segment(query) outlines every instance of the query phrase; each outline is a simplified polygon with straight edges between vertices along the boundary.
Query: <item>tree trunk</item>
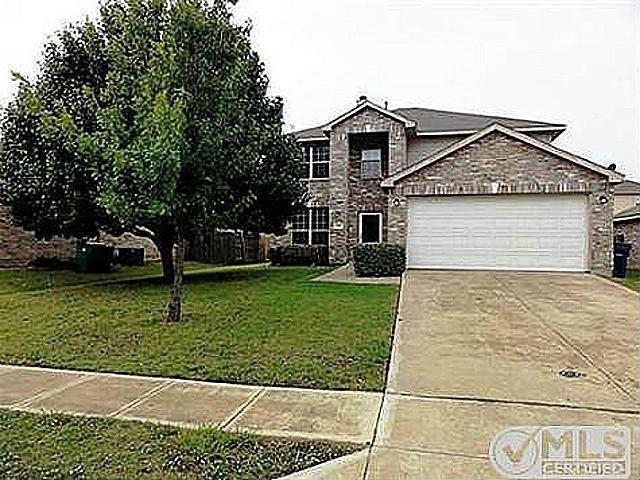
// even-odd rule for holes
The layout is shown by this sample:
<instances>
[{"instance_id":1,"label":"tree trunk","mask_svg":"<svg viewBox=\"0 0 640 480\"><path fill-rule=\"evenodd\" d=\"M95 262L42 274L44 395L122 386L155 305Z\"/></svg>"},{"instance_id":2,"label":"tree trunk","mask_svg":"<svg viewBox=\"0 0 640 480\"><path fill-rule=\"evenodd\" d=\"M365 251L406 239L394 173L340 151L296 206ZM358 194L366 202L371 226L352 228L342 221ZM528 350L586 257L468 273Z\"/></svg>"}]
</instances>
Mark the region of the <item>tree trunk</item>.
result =
<instances>
[{"instance_id":1,"label":"tree trunk","mask_svg":"<svg viewBox=\"0 0 640 480\"><path fill-rule=\"evenodd\" d=\"M160 254L162 266L163 277L163 281L168 284L174 281L175 274L173 253L175 240L175 231L171 228L162 228L158 233L155 242Z\"/></svg>"},{"instance_id":2,"label":"tree trunk","mask_svg":"<svg viewBox=\"0 0 640 480\"><path fill-rule=\"evenodd\" d=\"M173 277L173 282L166 320L169 323L176 323L182 321L182 289L184 266L185 247L183 239L179 234L176 239L176 250L174 258L173 267L174 276Z\"/></svg>"}]
</instances>

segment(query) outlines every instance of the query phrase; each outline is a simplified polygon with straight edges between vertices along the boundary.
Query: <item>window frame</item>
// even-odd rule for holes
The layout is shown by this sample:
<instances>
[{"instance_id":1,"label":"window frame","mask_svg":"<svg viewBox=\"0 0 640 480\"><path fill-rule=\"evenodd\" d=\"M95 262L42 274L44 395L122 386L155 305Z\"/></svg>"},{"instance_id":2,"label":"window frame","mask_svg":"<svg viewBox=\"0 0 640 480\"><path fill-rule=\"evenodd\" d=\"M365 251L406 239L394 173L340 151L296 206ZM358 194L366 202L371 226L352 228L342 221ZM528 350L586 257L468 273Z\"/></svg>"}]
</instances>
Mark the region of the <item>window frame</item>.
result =
<instances>
[{"instance_id":1,"label":"window frame","mask_svg":"<svg viewBox=\"0 0 640 480\"><path fill-rule=\"evenodd\" d=\"M365 148L361 149L360 154L360 164L361 168L360 175L362 179L367 180L374 180L382 178L383 174L382 172L383 162L383 155L382 148L378 147L379 148ZM379 167L377 175L365 176L365 169L364 167L365 163L373 163L377 162ZM378 152L379 156L376 161L368 160L364 160L365 152Z\"/></svg>"},{"instance_id":2,"label":"window frame","mask_svg":"<svg viewBox=\"0 0 640 480\"><path fill-rule=\"evenodd\" d=\"M326 180L330 179L331 173L330 150L330 144L326 142L318 144L302 144L303 156L303 160L307 167L307 173L306 180ZM318 165L323 164L327 164L327 176L313 176L313 170L314 164ZM317 148L319 150L327 148L327 155L326 160L314 160L314 154ZM306 159L308 153L308 165Z\"/></svg>"},{"instance_id":3,"label":"window frame","mask_svg":"<svg viewBox=\"0 0 640 480\"><path fill-rule=\"evenodd\" d=\"M305 207L305 211L294 215L304 215L306 218L306 222L307 228L305 229L293 228L293 221L289 229L290 239L292 245L301 246L311 246L315 245L322 246L329 246L330 236L330 211L329 207L323 206L312 206L308 207ZM313 228L313 219L314 211L318 210L326 210L326 218L327 224L326 228L318 229ZM313 233L327 233L327 244L313 244ZM293 233L306 233L306 243L302 244L293 242Z\"/></svg>"},{"instance_id":4,"label":"window frame","mask_svg":"<svg viewBox=\"0 0 640 480\"><path fill-rule=\"evenodd\" d=\"M383 216L382 212L358 212L358 243L365 245L369 244L372 245L379 244L383 242ZM378 242L362 242L362 229L363 225L362 218L365 216L378 216Z\"/></svg>"},{"instance_id":5,"label":"window frame","mask_svg":"<svg viewBox=\"0 0 640 480\"><path fill-rule=\"evenodd\" d=\"M305 219L302 223L306 223L306 228L294 228L295 224L293 218L291 218L289 231L290 239L292 245L305 245L309 243L304 244L298 243L293 241L294 233L305 233L308 243L309 239L309 233L310 227L309 222L310 218L308 212L301 212L296 214L292 217L298 216L299 216Z\"/></svg>"}]
</instances>

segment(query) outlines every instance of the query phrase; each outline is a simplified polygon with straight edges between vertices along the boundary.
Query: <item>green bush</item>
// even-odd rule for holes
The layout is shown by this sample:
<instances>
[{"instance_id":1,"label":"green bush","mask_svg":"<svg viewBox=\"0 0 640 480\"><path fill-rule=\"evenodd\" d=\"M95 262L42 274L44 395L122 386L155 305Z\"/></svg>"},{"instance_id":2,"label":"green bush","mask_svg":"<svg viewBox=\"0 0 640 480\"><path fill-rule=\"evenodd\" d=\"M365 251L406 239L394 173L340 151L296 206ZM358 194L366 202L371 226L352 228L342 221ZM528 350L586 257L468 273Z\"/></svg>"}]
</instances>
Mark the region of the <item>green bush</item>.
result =
<instances>
[{"instance_id":1,"label":"green bush","mask_svg":"<svg viewBox=\"0 0 640 480\"><path fill-rule=\"evenodd\" d=\"M360 277L373 277L400 276L405 269L406 261L405 248L399 245L383 244L365 244L356 246L354 257L354 266L356 275Z\"/></svg>"},{"instance_id":2,"label":"green bush","mask_svg":"<svg viewBox=\"0 0 640 480\"><path fill-rule=\"evenodd\" d=\"M328 265L328 247L316 245L310 246L283 246L270 248L268 257L273 265L282 266L308 266L315 265L317 266Z\"/></svg>"}]
</instances>

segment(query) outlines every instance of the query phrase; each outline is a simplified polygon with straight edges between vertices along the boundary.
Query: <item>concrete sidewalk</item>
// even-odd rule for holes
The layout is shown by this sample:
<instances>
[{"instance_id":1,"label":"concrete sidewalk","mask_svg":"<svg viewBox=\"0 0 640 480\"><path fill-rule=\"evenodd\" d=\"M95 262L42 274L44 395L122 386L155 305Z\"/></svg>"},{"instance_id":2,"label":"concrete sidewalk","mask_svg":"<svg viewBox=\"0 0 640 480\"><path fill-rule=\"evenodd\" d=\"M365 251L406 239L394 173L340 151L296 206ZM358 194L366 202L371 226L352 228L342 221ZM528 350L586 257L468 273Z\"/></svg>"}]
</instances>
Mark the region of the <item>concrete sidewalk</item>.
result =
<instances>
[{"instance_id":1,"label":"concrete sidewalk","mask_svg":"<svg viewBox=\"0 0 640 480\"><path fill-rule=\"evenodd\" d=\"M0 408L40 413L53 412L144 421L186 427L212 426L228 431L241 431L276 437L286 437L343 442L363 443L371 442L383 394L368 392L334 391L224 384L175 379L0 365Z\"/></svg>"}]
</instances>

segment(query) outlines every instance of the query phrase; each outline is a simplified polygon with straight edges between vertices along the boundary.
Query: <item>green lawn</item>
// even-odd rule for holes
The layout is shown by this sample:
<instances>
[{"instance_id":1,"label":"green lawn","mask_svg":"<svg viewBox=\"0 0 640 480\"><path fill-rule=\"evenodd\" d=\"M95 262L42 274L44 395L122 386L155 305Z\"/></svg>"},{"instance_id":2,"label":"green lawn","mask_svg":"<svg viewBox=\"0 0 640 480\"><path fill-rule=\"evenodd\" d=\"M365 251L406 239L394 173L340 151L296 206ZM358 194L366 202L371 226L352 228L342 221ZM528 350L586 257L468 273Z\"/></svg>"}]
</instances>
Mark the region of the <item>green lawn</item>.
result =
<instances>
[{"instance_id":1,"label":"green lawn","mask_svg":"<svg viewBox=\"0 0 640 480\"><path fill-rule=\"evenodd\" d=\"M359 447L351 445L263 438L242 434L223 433L212 429L184 429L109 419L85 418L62 415L46 415L0 411L0 478L16 480L101 479L218 479L223 480L276 478L355 451Z\"/></svg>"},{"instance_id":2,"label":"green lawn","mask_svg":"<svg viewBox=\"0 0 640 480\"><path fill-rule=\"evenodd\" d=\"M157 263L149 263L141 267L123 267L113 273L77 273L69 270L51 271L36 269L12 270L0 270L0 295L10 293L35 291L99 281L124 279L149 275L161 275L161 265ZM213 268L213 265L194 262L188 262L185 266L185 271L192 271Z\"/></svg>"},{"instance_id":3,"label":"green lawn","mask_svg":"<svg viewBox=\"0 0 640 480\"><path fill-rule=\"evenodd\" d=\"M337 389L382 390L389 349L396 292L396 286L317 283L308 280L322 270L308 268L253 269L215 273L191 273L186 280L184 300L185 322L181 324L166 324L161 321L168 297L168 287L155 281L133 281L71 289L51 289L35 295L5 294L0 297L0 363L5 363L181 377L205 380Z\"/></svg>"},{"instance_id":4,"label":"green lawn","mask_svg":"<svg viewBox=\"0 0 640 480\"><path fill-rule=\"evenodd\" d=\"M640 292L640 270L628 270L626 278L621 280L624 285L636 291Z\"/></svg>"}]
</instances>

